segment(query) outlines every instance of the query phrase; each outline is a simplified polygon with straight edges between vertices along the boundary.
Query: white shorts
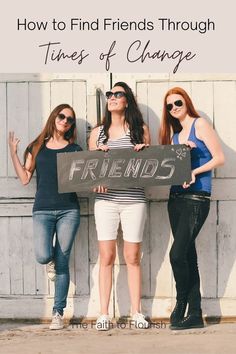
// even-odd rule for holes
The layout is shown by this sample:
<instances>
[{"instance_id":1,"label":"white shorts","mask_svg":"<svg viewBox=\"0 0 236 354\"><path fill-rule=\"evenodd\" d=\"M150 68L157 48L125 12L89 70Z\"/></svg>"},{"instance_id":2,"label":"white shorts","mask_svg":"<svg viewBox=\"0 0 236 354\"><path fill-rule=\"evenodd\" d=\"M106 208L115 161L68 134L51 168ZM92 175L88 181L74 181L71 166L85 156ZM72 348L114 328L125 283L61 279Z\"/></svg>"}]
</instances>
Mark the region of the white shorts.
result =
<instances>
[{"instance_id":1,"label":"white shorts","mask_svg":"<svg viewBox=\"0 0 236 354\"><path fill-rule=\"evenodd\" d=\"M94 211L97 235L99 241L116 240L120 221L123 233L123 238L125 241L137 243L142 242L145 223L147 215L147 208L146 203L137 203L125 204L104 200L95 200L95 204Z\"/></svg>"}]
</instances>

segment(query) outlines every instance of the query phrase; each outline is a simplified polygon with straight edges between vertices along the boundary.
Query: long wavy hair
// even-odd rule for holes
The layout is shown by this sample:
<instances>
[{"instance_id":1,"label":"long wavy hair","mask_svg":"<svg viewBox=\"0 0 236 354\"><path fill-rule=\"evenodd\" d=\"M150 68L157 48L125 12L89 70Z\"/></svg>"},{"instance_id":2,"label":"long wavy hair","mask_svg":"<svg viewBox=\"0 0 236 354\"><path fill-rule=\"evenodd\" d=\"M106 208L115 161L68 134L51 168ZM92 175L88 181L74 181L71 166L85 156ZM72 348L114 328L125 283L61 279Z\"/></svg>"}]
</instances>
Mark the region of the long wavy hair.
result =
<instances>
[{"instance_id":1,"label":"long wavy hair","mask_svg":"<svg viewBox=\"0 0 236 354\"><path fill-rule=\"evenodd\" d=\"M137 104L136 100L132 91L130 87L124 82L116 82L113 87L119 86L123 88L126 94L127 106L124 113L125 117L125 122L128 126L130 131L131 143L135 144L144 143L144 131L143 127L145 123L144 122L142 114ZM111 112L108 109L108 104L106 104L105 113L104 117L101 124L104 126L104 133L106 137L102 143L106 143L109 138L109 129L111 125L112 120L111 116L112 116Z\"/></svg>"},{"instance_id":2,"label":"long wavy hair","mask_svg":"<svg viewBox=\"0 0 236 354\"><path fill-rule=\"evenodd\" d=\"M178 119L174 118L167 109L167 97L173 94L177 94L182 96L184 98L186 105L187 109L187 113L190 117L195 118L197 118L201 116L199 115L194 107L191 99L185 90L179 87L174 87L167 91L167 92L164 98L164 102L163 109L161 125L159 133L159 140L160 144L166 145L171 143L172 135L181 131L182 127Z\"/></svg>"},{"instance_id":3,"label":"long wavy hair","mask_svg":"<svg viewBox=\"0 0 236 354\"><path fill-rule=\"evenodd\" d=\"M56 106L50 114L45 126L42 131L38 136L38 137L31 142L27 147L24 153L24 165L26 162L26 160L29 153L33 154L32 155L32 163L30 167L30 172L31 170L32 174L35 168L35 160L37 155L42 148L49 139L54 136L55 130L56 130L55 121L56 118L61 111L66 108L71 110L73 119L77 117L76 116L73 108L68 104L61 104L57 106ZM76 138L76 119L75 119L69 130L64 134L64 138L70 143L74 142Z\"/></svg>"}]
</instances>

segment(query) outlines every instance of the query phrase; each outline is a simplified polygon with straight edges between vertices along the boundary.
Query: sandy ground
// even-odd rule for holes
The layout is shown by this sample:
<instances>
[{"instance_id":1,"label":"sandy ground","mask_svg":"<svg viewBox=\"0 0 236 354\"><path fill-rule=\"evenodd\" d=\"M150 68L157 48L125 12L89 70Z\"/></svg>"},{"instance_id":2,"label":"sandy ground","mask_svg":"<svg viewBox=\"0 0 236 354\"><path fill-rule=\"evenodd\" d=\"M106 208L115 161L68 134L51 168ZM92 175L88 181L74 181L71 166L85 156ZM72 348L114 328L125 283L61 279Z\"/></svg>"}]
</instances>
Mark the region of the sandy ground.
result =
<instances>
[{"instance_id":1,"label":"sandy ground","mask_svg":"<svg viewBox=\"0 0 236 354\"><path fill-rule=\"evenodd\" d=\"M0 354L49 354L53 353L78 354L108 354L125 353L134 354L154 354L152 353L168 354L236 354L236 323L231 324L227 323L225 324L209 325L202 329L178 331L171 331L168 327L160 329L154 328L142 330L127 327L123 329L114 328L106 332L99 332L94 329L90 323L84 326L88 328L83 328L77 325L74 326L70 325L63 330L55 331L50 331L47 325L43 324L39 325L22 323L2 323L0 326Z\"/></svg>"}]
</instances>

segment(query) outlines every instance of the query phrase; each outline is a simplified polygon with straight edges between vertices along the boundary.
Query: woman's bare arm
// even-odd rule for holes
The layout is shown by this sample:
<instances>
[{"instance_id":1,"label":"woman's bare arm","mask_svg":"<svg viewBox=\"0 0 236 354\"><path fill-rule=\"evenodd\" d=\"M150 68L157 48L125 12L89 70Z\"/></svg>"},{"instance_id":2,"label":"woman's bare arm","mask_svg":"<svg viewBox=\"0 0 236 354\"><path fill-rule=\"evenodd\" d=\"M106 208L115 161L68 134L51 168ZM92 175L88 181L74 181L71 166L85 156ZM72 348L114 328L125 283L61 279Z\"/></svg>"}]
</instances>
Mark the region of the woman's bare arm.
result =
<instances>
[{"instance_id":1,"label":"woman's bare arm","mask_svg":"<svg viewBox=\"0 0 236 354\"><path fill-rule=\"evenodd\" d=\"M20 161L17 152L17 148L20 141L20 139L16 137L15 136L14 132L9 132L9 141L8 139L11 157L15 171L20 180L23 185L27 185L30 181L31 180L32 174L30 171L30 169L32 161L32 156L29 152L27 158L25 165L23 166Z\"/></svg>"}]
</instances>

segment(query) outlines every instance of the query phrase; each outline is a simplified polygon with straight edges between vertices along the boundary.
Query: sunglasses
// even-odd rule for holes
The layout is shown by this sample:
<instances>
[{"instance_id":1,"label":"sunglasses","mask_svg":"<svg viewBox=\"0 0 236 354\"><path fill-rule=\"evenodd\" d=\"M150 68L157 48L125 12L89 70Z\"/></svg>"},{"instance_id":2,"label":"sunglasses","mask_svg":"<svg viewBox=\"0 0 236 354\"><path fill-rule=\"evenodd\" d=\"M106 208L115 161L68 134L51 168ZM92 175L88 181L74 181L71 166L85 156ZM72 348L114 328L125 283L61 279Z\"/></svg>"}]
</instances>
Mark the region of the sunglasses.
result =
<instances>
[{"instance_id":1,"label":"sunglasses","mask_svg":"<svg viewBox=\"0 0 236 354\"><path fill-rule=\"evenodd\" d=\"M71 125L75 123L75 118L70 116L66 117L63 113L59 113L57 117L58 117L61 122L62 120L66 119L67 123Z\"/></svg>"},{"instance_id":2,"label":"sunglasses","mask_svg":"<svg viewBox=\"0 0 236 354\"><path fill-rule=\"evenodd\" d=\"M114 95L115 98L119 98L118 99L126 96L126 93L122 91L118 91L114 92L110 91L107 91L106 94L105 93L107 99L109 99Z\"/></svg>"},{"instance_id":3,"label":"sunglasses","mask_svg":"<svg viewBox=\"0 0 236 354\"><path fill-rule=\"evenodd\" d=\"M171 103L167 104L166 107L169 112L173 109L174 105L177 107L182 107L183 105L183 101L181 100L176 100L173 104Z\"/></svg>"}]
</instances>

